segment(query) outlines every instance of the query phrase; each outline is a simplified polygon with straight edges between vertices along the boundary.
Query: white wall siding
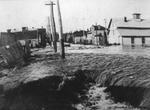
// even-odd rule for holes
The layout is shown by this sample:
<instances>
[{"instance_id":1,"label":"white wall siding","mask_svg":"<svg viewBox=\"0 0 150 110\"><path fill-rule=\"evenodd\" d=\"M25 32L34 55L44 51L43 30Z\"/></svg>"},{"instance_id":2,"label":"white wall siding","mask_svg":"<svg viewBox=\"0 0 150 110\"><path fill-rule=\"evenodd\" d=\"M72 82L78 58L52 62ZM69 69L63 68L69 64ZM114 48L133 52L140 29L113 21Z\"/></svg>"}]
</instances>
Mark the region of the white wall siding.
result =
<instances>
[{"instance_id":1,"label":"white wall siding","mask_svg":"<svg viewBox=\"0 0 150 110\"><path fill-rule=\"evenodd\" d=\"M125 45L131 45L131 38L129 38L123 37L122 40L122 44Z\"/></svg>"},{"instance_id":2,"label":"white wall siding","mask_svg":"<svg viewBox=\"0 0 150 110\"><path fill-rule=\"evenodd\" d=\"M108 37L108 43L111 44L117 43L118 44L122 44L122 37L118 31L116 26L113 24L112 26L111 24L110 31Z\"/></svg>"},{"instance_id":3,"label":"white wall siding","mask_svg":"<svg viewBox=\"0 0 150 110\"><path fill-rule=\"evenodd\" d=\"M145 45L150 46L150 37L145 37Z\"/></svg>"},{"instance_id":4,"label":"white wall siding","mask_svg":"<svg viewBox=\"0 0 150 110\"><path fill-rule=\"evenodd\" d=\"M116 44L121 43L121 37L118 31L116 30L111 30L108 37L108 42L111 44L118 43Z\"/></svg>"}]
</instances>

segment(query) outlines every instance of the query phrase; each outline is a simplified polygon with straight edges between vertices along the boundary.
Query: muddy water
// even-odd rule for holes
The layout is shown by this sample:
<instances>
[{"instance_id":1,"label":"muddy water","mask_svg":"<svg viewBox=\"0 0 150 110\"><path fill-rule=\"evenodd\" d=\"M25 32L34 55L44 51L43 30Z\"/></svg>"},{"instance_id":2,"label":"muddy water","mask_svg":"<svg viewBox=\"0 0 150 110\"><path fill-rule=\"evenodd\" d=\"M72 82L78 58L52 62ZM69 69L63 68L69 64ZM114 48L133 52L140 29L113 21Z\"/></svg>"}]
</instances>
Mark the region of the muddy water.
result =
<instances>
[{"instance_id":1,"label":"muddy water","mask_svg":"<svg viewBox=\"0 0 150 110\"><path fill-rule=\"evenodd\" d=\"M107 88L103 87L99 87L98 85L93 85L86 94L85 96L81 96L79 97L84 97L86 96L87 98L85 100L84 99L82 103L78 104L75 106L77 109L78 110L141 110L138 108L134 108L130 105L124 102L125 103L118 103L120 102L115 103L112 98L111 98L109 93L105 93L104 90Z\"/></svg>"}]
</instances>

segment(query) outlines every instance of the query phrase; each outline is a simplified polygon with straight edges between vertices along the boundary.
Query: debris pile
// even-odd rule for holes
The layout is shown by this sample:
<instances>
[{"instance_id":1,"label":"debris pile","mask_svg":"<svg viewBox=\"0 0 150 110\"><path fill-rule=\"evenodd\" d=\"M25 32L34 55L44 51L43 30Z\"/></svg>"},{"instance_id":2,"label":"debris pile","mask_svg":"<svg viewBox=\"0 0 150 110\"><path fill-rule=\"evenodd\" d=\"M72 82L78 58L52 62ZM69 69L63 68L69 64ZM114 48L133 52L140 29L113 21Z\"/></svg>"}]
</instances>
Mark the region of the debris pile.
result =
<instances>
[{"instance_id":1,"label":"debris pile","mask_svg":"<svg viewBox=\"0 0 150 110\"><path fill-rule=\"evenodd\" d=\"M17 64L21 65L19 64L23 65L25 63L24 60L24 52L22 48L20 43L18 42L14 43L10 45L7 45L0 48L0 65L5 66L11 66L9 67L16 65Z\"/></svg>"}]
</instances>

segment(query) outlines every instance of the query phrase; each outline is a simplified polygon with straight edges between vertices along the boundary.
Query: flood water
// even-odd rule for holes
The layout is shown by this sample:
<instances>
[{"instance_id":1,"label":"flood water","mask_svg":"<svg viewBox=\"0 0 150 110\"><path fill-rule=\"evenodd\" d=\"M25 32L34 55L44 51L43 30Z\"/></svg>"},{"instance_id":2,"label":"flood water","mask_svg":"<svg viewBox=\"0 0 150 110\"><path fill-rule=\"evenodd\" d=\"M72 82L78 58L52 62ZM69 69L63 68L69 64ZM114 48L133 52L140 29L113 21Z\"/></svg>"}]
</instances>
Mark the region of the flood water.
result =
<instances>
[{"instance_id":1,"label":"flood water","mask_svg":"<svg viewBox=\"0 0 150 110\"><path fill-rule=\"evenodd\" d=\"M111 98L109 93L104 92L104 90L107 88L103 87L99 87L98 85L93 85L93 87L92 85L86 95L87 96L87 100L85 100L81 103L76 105L75 108L76 106L77 110L140 110L139 108L135 108L128 104L124 102L125 103L118 103L120 102L115 103L112 98Z\"/></svg>"},{"instance_id":2,"label":"flood water","mask_svg":"<svg viewBox=\"0 0 150 110\"><path fill-rule=\"evenodd\" d=\"M81 46L77 45L72 45L71 47L67 47L66 50L67 53L95 53L110 54L122 54L134 56L141 56L150 57L150 47L145 47L139 46L135 47L127 46L117 46L119 45L115 46L101 47L97 48L96 46L88 45L81 45L83 46L79 45Z\"/></svg>"}]
</instances>

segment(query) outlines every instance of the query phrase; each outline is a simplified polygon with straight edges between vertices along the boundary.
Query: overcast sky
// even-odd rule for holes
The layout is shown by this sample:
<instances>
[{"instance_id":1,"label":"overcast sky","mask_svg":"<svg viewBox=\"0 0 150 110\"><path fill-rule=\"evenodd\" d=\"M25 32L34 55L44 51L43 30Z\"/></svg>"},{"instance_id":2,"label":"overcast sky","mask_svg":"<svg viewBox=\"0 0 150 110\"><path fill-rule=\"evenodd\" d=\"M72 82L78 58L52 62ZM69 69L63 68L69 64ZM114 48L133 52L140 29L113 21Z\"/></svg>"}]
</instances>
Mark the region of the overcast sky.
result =
<instances>
[{"instance_id":1,"label":"overcast sky","mask_svg":"<svg viewBox=\"0 0 150 110\"><path fill-rule=\"evenodd\" d=\"M143 18L150 19L150 0L60 0L60 5L62 14L64 31L66 32L78 29L80 29L84 28L84 29L88 28L93 24L97 23L98 24L104 25L104 19L106 18L108 23L110 18L121 17L127 16L129 18L133 17L130 15L134 12L141 12ZM39 27L44 26L45 28L47 21L47 16L49 16L49 7L44 5L47 1L48 0L0 0L0 31L4 31L9 28L13 29L14 28L20 29L22 26L35 27ZM54 8L55 12L55 16L56 26L57 24L57 9L55 5Z\"/></svg>"}]
</instances>

